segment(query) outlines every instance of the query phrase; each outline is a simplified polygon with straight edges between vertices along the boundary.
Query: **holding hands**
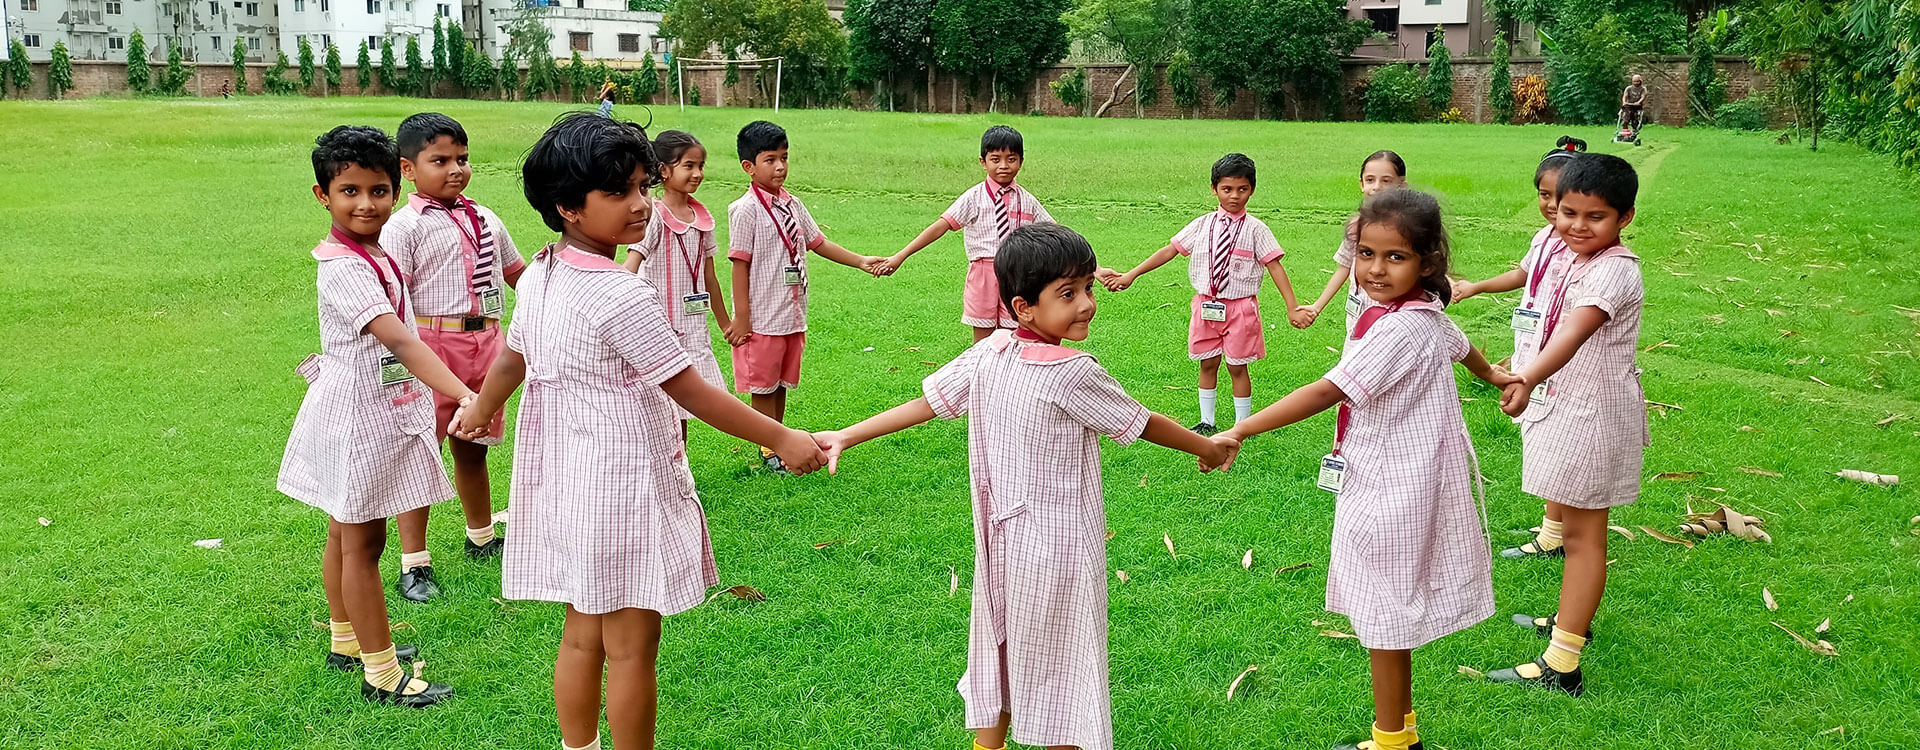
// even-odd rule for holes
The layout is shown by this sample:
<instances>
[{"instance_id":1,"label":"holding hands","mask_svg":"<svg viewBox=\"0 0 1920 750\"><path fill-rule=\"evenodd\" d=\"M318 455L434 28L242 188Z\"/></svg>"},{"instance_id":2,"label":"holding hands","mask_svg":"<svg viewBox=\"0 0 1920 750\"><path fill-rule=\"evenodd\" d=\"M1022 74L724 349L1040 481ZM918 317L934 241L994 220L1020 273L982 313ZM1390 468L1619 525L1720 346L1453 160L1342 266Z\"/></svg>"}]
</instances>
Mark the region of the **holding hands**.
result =
<instances>
[{"instance_id":1,"label":"holding hands","mask_svg":"<svg viewBox=\"0 0 1920 750\"><path fill-rule=\"evenodd\" d=\"M1229 469L1235 460L1241 446L1241 440L1224 432L1208 438L1211 449L1208 453L1199 457L1199 468L1203 473L1218 470L1223 472Z\"/></svg>"},{"instance_id":2,"label":"holding hands","mask_svg":"<svg viewBox=\"0 0 1920 750\"><path fill-rule=\"evenodd\" d=\"M471 408L478 395L470 391L458 399L458 405L447 427L448 434L461 440L472 442L489 436L492 414L480 414L479 410Z\"/></svg>"},{"instance_id":3,"label":"holding hands","mask_svg":"<svg viewBox=\"0 0 1920 750\"><path fill-rule=\"evenodd\" d=\"M1136 278L1132 273L1122 274L1110 268L1102 267L1096 271L1095 278L1111 292L1119 292L1129 288Z\"/></svg>"},{"instance_id":4,"label":"holding hands","mask_svg":"<svg viewBox=\"0 0 1920 750\"><path fill-rule=\"evenodd\" d=\"M893 257L864 256L861 260L859 267L877 278L891 275L897 268L899 264Z\"/></svg>"}]
</instances>

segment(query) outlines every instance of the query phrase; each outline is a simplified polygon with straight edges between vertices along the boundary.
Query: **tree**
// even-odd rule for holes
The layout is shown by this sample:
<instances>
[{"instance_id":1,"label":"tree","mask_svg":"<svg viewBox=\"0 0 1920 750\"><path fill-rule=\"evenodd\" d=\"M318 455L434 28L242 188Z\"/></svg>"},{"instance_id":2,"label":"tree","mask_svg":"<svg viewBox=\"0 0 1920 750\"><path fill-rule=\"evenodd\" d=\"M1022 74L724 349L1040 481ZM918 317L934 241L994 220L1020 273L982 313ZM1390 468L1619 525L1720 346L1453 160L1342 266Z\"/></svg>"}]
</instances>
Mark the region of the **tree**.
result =
<instances>
[{"instance_id":1,"label":"tree","mask_svg":"<svg viewBox=\"0 0 1920 750\"><path fill-rule=\"evenodd\" d=\"M1185 49L1176 52L1167 67L1167 79L1176 105L1183 110L1197 111L1201 95L1201 86L1193 67L1191 56Z\"/></svg>"},{"instance_id":2,"label":"tree","mask_svg":"<svg viewBox=\"0 0 1920 750\"><path fill-rule=\"evenodd\" d=\"M999 81L1027 82L1036 71L1061 59L1068 49L1067 26L1060 18L1068 6L1068 0L943 0L936 5L934 44L938 65L974 79L988 78L990 92L989 111L996 111L1000 95Z\"/></svg>"},{"instance_id":3,"label":"tree","mask_svg":"<svg viewBox=\"0 0 1920 750\"><path fill-rule=\"evenodd\" d=\"M679 65L670 63L667 68L667 77L665 81L666 93L670 99L676 98L680 95L681 85L681 79Z\"/></svg>"},{"instance_id":4,"label":"tree","mask_svg":"<svg viewBox=\"0 0 1920 750\"><path fill-rule=\"evenodd\" d=\"M277 51L275 61L263 79L263 87L267 93L279 95L290 95L300 92L299 84L287 78L287 71L291 65L284 51Z\"/></svg>"},{"instance_id":5,"label":"tree","mask_svg":"<svg viewBox=\"0 0 1920 750\"><path fill-rule=\"evenodd\" d=\"M22 42L16 38L9 42L9 58L7 62L7 74L14 88L23 98L32 84L32 69L27 50Z\"/></svg>"},{"instance_id":6,"label":"tree","mask_svg":"<svg viewBox=\"0 0 1920 750\"><path fill-rule=\"evenodd\" d=\"M379 79L381 87L389 93L398 92L404 83L396 69L395 56L391 39L383 38L380 44L380 58Z\"/></svg>"},{"instance_id":7,"label":"tree","mask_svg":"<svg viewBox=\"0 0 1920 750\"><path fill-rule=\"evenodd\" d=\"M583 101L589 88L593 87L594 83L591 79L591 72L584 62L579 50L573 50L566 71L566 81L574 101Z\"/></svg>"},{"instance_id":8,"label":"tree","mask_svg":"<svg viewBox=\"0 0 1920 750\"><path fill-rule=\"evenodd\" d=\"M126 46L127 62L127 83L130 90L136 93L144 92L148 88L151 76L151 67L148 60L146 45L140 30L135 28L130 35Z\"/></svg>"},{"instance_id":9,"label":"tree","mask_svg":"<svg viewBox=\"0 0 1920 750\"><path fill-rule=\"evenodd\" d=\"M64 92L73 88L73 72L70 54L63 41L57 41L51 51L48 79L48 92L51 99L60 99Z\"/></svg>"},{"instance_id":10,"label":"tree","mask_svg":"<svg viewBox=\"0 0 1920 750\"><path fill-rule=\"evenodd\" d=\"M1590 26L1571 27L1550 44L1546 66L1549 98L1560 116L1574 123L1593 125L1614 122L1620 106L1619 96L1626 81L1626 63L1628 40L1617 17L1606 14Z\"/></svg>"},{"instance_id":11,"label":"tree","mask_svg":"<svg viewBox=\"0 0 1920 750\"><path fill-rule=\"evenodd\" d=\"M443 78L465 87L467 79L464 68L472 48L463 31L457 23L449 21L447 25L447 32L445 69L441 74Z\"/></svg>"},{"instance_id":12,"label":"tree","mask_svg":"<svg viewBox=\"0 0 1920 750\"><path fill-rule=\"evenodd\" d=\"M661 35L678 41L678 48L682 54L698 58L707 56L712 49L722 52L737 50L748 43L747 23L756 13L756 0L672 0L663 15L661 26Z\"/></svg>"},{"instance_id":13,"label":"tree","mask_svg":"<svg viewBox=\"0 0 1920 750\"><path fill-rule=\"evenodd\" d=\"M1063 17L1073 37L1089 44L1111 46L1129 63L1094 116L1100 117L1120 98L1119 87L1129 74L1133 74L1136 118L1144 115L1144 106L1157 91L1154 77L1159 65L1167 62L1180 47L1192 0L1073 0L1073 7Z\"/></svg>"},{"instance_id":14,"label":"tree","mask_svg":"<svg viewBox=\"0 0 1920 750\"><path fill-rule=\"evenodd\" d=\"M373 67L368 46L363 39L359 44L356 60L356 82L362 95L369 93L372 83Z\"/></svg>"},{"instance_id":15,"label":"tree","mask_svg":"<svg viewBox=\"0 0 1920 750\"><path fill-rule=\"evenodd\" d=\"M444 75L447 70L448 45L439 16L435 15L431 40L432 68L435 77Z\"/></svg>"},{"instance_id":16,"label":"tree","mask_svg":"<svg viewBox=\"0 0 1920 750\"><path fill-rule=\"evenodd\" d=\"M1454 88L1452 75L1450 49L1446 46L1444 28L1436 27L1436 32L1428 50L1428 61L1427 77L1428 93L1427 97L1428 105L1435 114L1445 112L1449 108Z\"/></svg>"},{"instance_id":17,"label":"tree","mask_svg":"<svg viewBox=\"0 0 1920 750\"><path fill-rule=\"evenodd\" d=\"M933 23L936 0L850 0L842 18L848 27L849 77L853 81L886 85L889 110L894 108L893 94L900 80L926 76L928 105L932 104L932 67L934 62Z\"/></svg>"},{"instance_id":18,"label":"tree","mask_svg":"<svg viewBox=\"0 0 1920 750\"><path fill-rule=\"evenodd\" d=\"M248 88L247 83L247 70L246 63L247 49L244 39L236 36L232 52L233 90L236 95L245 94Z\"/></svg>"},{"instance_id":19,"label":"tree","mask_svg":"<svg viewBox=\"0 0 1920 750\"><path fill-rule=\"evenodd\" d=\"M310 90L316 78L315 58L313 50L307 36L301 35L298 39L298 74L302 90Z\"/></svg>"},{"instance_id":20,"label":"tree","mask_svg":"<svg viewBox=\"0 0 1920 750\"><path fill-rule=\"evenodd\" d=\"M1061 102L1074 110L1076 115L1085 116L1088 99L1086 71L1084 67L1076 67L1072 71L1049 84L1050 89Z\"/></svg>"},{"instance_id":21,"label":"tree","mask_svg":"<svg viewBox=\"0 0 1920 750\"><path fill-rule=\"evenodd\" d=\"M660 90L660 80L656 62L649 50L645 55L633 83L633 94L637 102L646 102Z\"/></svg>"},{"instance_id":22,"label":"tree","mask_svg":"<svg viewBox=\"0 0 1920 750\"><path fill-rule=\"evenodd\" d=\"M1495 122L1501 124L1510 124L1513 119L1515 101L1510 66L1510 43L1504 31L1496 33L1493 50L1489 84L1489 106L1493 112Z\"/></svg>"},{"instance_id":23,"label":"tree","mask_svg":"<svg viewBox=\"0 0 1920 750\"><path fill-rule=\"evenodd\" d=\"M330 92L340 86L343 78L342 65L340 50L330 40L326 43L324 56L323 79Z\"/></svg>"},{"instance_id":24,"label":"tree","mask_svg":"<svg viewBox=\"0 0 1920 750\"><path fill-rule=\"evenodd\" d=\"M823 0L758 0L749 25L748 46L756 57L782 57L783 77L781 95L785 102L801 106L815 106L839 102L845 93L845 74L848 62L848 42L840 24L832 18ZM760 81L764 99L772 99L770 72L763 67Z\"/></svg>"},{"instance_id":25,"label":"tree","mask_svg":"<svg viewBox=\"0 0 1920 750\"><path fill-rule=\"evenodd\" d=\"M168 61L163 79L157 87L160 93L179 96L185 94L185 84L191 77L191 73L185 68L179 47L171 38L168 45Z\"/></svg>"},{"instance_id":26,"label":"tree","mask_svg":"<svg viewBox=\"0 0 1920 750\"><path fill-rule=\"evenodd\" d=\"M523 2L503 29L509 41L503 56L503 69L509 70L513 76L518 77L518 61L526 61L528 69L523 91L528 99L537 99L542 94L556 88L552 80L553 60L549 51L553 33L544 21L545 7ZM511 66L505 61L514 61Z\"/></svg>"},{"instance_id":27,"label":"tree","mask_svg":"<svg viewBox=\"0 0 1920 750\"><path fill-rule=\"evenodd\" d=\"M493 64L483 51L473 49L472 44L463 39L459 45L462 49L462 86L472 95L482 94L493 90L497 80Z\"/></svg>"},{"instance_id":28,"label":"tree","mask_svg":"<svg viewBox=\"0 0 1920 750\"><path fill-rule=\"evenodd\" d=\"M408 36L405 53L405 68L402 73L402 84L407 92L415 96L424 96L431 88L431 71L425 68L422 58L418 36Z\"/></svg>"},{"instance_id":29,"label":"tree","mask_svg":"<svg viewBox=\"0 0 1920 750\"><path fill-rule=\"evenodd\" d=\"M1338 95L1341 84L1340 58L1352 52L1372 33L1368 21L1347 19L1343 0L1194 0L1189 46L1196 64L1207 74L1221 103L1230 103L1235 89L1248 88L1258 97L1257 104L1275 108L1286 102L1285 89L1290 86L1299 99L1325 99ZM1298 117L1299 102L1292 105Z\"/></svg>"}]
</instances>

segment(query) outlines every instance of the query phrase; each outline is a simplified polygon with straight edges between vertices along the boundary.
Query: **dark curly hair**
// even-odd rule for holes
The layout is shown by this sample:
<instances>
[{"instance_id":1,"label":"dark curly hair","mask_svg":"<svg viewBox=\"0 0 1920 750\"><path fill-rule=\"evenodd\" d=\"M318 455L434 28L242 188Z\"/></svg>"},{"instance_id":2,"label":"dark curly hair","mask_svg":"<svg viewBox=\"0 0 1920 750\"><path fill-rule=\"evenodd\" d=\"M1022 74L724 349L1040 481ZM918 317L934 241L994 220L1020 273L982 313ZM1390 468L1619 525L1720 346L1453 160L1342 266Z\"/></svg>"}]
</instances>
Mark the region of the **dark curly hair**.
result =
<instances>
[{"instance_id":1,"label":"dark curly hair","mask_svg":"<svg viewBox=\"0 0 1920 750\"><path fill-rule=\"evenodd\" d=\"M1229 153L1216 161L1211 170L1211 184L1217 186L1221 180L1231 177L1238 177L1246 179L1250 187L1257 187L1256 178L1256 166L1252 159L1241 153Z\"/></svg>"},{"instance_id":2,"label":"dark curly hair","mask_svg":"<svg viewBox=\"0 0 1920 750\"><path fill-rule=\"evenodd\" d=\"M380 129L369 126L344 126L339 126L316 138L312 158L316 183L324 191L328 189L333 178L348 167L356 165L374 171L383 171L388 175L395 190L399 189L400 179L399 155L394 142Z\"/></svg>"},{"instance_id":3,"label":"dark curly hair","mask_svg":"<svg viewBox=\"0 0 1920 750\"><path fill-rule=\"evenodd\" d=\"M1357 246L1362 228L1373 223L1387 225L1407 240L1412 251L1421 257L1422 262L1419 286L1438 297L1443 307L1451 301L1451 287L1448 277L1450 262L1450 242L1442 221L1441 207L1434 197L1423 192L1405 188L1396 188L1377 193L1365 200L1350 230L1349 241Z\"/></svg>"},{"instance_id":4,"label":"dark curly hair","mask_svg":"<svg viewBox=\"0 0 1920 750\"><path fill-rule=\"evenodd\" d=\"M523 192L532 207L540 213L545 224L556 233L562 231L565 224L559 208L577 209L582 206L588 193L597 190L612 192L624 192L635 169L644 170L648 184L656 182L661 172L644 128L635 123L618 121L585 111L561 115L528 153L522 169Z\"/></svg>"}]
</instances>

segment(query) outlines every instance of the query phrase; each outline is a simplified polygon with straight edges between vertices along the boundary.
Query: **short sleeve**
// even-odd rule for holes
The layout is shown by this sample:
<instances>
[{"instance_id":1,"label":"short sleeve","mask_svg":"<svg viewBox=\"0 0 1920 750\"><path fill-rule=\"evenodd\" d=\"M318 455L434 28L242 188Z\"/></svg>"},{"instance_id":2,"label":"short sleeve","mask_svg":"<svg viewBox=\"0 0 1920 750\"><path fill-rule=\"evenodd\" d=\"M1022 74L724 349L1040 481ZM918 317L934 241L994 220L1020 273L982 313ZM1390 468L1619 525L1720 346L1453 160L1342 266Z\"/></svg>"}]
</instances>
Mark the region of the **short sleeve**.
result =
<instances>
[{"instance_id":1,"label":"short sleeve","mask_svg":"<svg viewBox=\"0 0 1920 750\"><path fill-rule=\"evenodd\" d=\"M1628 258L1617 257L1599 260L1578 282L1578 294L1571 307L1593 306L1600 309L1612 318L1621 310L1632 307L1642 301L1644 293L1638 262Z\"/></svg>"},{"instance_id":2,"label":"short sleeve","mask_svg":"<svg viewBox=\"0 0 1920 750\"><path fill-rule=\"evenodd\" d=\"M702 231L696 230L699 236L699 240L700 246L699 250L702 258L712 258L716 255L718 250L716 233L712 231Z\"/></svg>"},{"instance_id":3,"label":"short sleeve","mask_svg":"<svg viewBox=\"0 0 1920 750\"><path fill-rule=\"evenodd\" d=\"M350 330L361 331L374 319L383 314L396 314L395 308L371 267L356 255L320 261L317 283L321 309L327 314L347 322Z\"/></svg>"},{"instance_id":4,"label":"short sleeve","mask_svg":"<svg viewBox=\"0 0 1920 750\"><path fill-rule=\"evenodd\" d=\"M1170 243L1178 254L1189 257L1193 252L1193 248L1204 245L1204 234L1206 220L1213 215L1209 214L1192 221L1171 238Z\"/></svg>"},{"instance_id":5,"label":"short sleeve","mask_svg":"<svg viewBox=\"0 0 1920 750\"><path fill-rule=\"evenodd\" d=\"M637 372L641 380L651 385L657 385L691 366L692 362L674 337L662 307L646 282L637 276L622 278L613 298L596 323L596 330L611 349Z\"/></svg>"},{"instance_id":6,"label":"short sleeve","mask_svg":"<svg viewBox=\"0 0 1920 750\"><path fill-rule=\"evenodd\" d=\"M1285 255L1284 249L1279 245L1270 228L1262 222L1252 225L1252 234L1247 245L1258 261L1263 265L1279 259Z\"/></svg>"},{"instance_id":7,"label":"short sleeve","mask_svg":"<svg viewBox=\"0 0 1920 750\"><path fill-rule=\"evenodd\" d=\"M520 324L520 320L516 320L506 327L504 339L507 348L517 353L525 354L523 339L519 334Z\"/></svg>"},{"instance_id":8,"label":"short sleeve","mask_svg":"<svg viewBox=\"0 0 1920 750\"><path fill-rule=\"evenodd\" d=\"M799 221L801 234L805 237L805 245L807 249L812 250L817 248L825 242L825 237L811 213L799 200L795 199L793 203L797 220Z\"/></svg>"},{"instance_id":9,"label":"short sleeve","mask_svg":"<svg viewBox=\"0 0 1920 750\"><path fill-rule=\"evenodd\" d=\"M971 384L983 351L981 345L976 344L926 378L922 384L923 394L936 417L943 419L955 419L967 414L970 409Z\"/></svg>"},{"instance_id":10,"label":"short sleeve","mask_svg":"<svg viewBox=\"0 0 1920 750\"><path fill-rule=\"evenodd\" d=\"M1460 362L1467 358L1472 349L1472 345L1464 333L1451 318L1443 314L1439 316L1444 326L1441 336L1444 347L1450 362Z\"/></svg>"},{"instance_id":11,"label":"short sleeve","mask_svg":"<svg viewBox=\"0 0 1920 750\"><path fill-rule=\"evenodd\" d=\"M1034 197L1034 217L1033 221L1036 223L1057 223L1056 221L1042 204Z\"/></svg>"},{"instance_id":12,"label":"short sleeve","mask_svg":"<svg viewBox=\"0 0 1920 750\"><path fill-rule=\"evenodd\" d=\"M417 276L414 254L417 224L416 215L411 210L403 208L393 214L382 228L379 241L381 250L393 258L398 265L402 274L409 278Z\"/></svg>"},{"instance_id":13,"label":"short sleeve","mask_svg":"<svg viewBox=\"0 0 1920 750\"><path fill-rule=\"evenodd\" d=\"M629 246L628 250L630 253L637 252L643 260L651 258L662 244L665 231L665 221L656 216L653 220L649 221L642 238L640 242Z\"/></svg>"},{"instance_id":14,"label":"short sleeve","mask_svg":"<svg viewBox=\"0 0 1920 750\"><path fill-rule=\"evenodd\" d=\"M1150 414L1138 401L1132 398L1112 376L1091 357L1082 357L1057 366L1073 368L1067 380L1068 386L1057 403L1071 419L1123 445L1129 444L1138 438L1144 430Z\"/></svg>"},{"instance_id":15,"label":"short sleeve","mask_svg":"<svg viewBox=\"0 0 1920 750\"><path fill-rule=\"evenodd\" d=\"M1339 363L1325 377L1342 391L1347 402L1361 409L1415 370L1429 350L1414 326L1408 323L1418 312L1382 316L1363 338L1350 341Z\"/></svg>"},{"instance_id":16,"label":"short sleeve","mask_svg":"<svg viewBox=\"0 0 1920 750\"><path fill-rule=\"evenodd\" d=\"M1334 255L1334 259L1338 265L1351 268L1354 263L1356 249L1353 237L1355 229L1356 220L1350 219L1343 227L1340 243Z\"/></svg>"},{"instance_id":17,"label":"short sleeve","mask_svg":"<svg viewBox=\"0 0 1920 750\"><path fill-rule=\"evenodd\" d=\"M959 229L973 222L977 217L979 209L979 202L976 198L976 189L971 188L959 196L942 215L951 229Z\"/></svg>"},{"instance_id":18,"label":"short sleeve","mask_svg":"<svg viewBox=\"0 0 1920 750\"><path fill-rule=\"evenodd\" d=\"M752 216L740 201L728 206L729 258L736 260L751 260L754 252L753 242L755 230Z\"/></svg>"},{"instance_id":19,"label":"short sleeve","mask_svg":"<svg viewBox=\"0 0 1920 750\"><path fill-rule=\"evenodd\" d=\"M526 264L525 259L521 256L506 227L496 214L489 210L485 210L484 217L491 227L495 242L496 258L502 259L502 269L507 272L513 272L524 268Z\"/></svg>"}]
</instances>

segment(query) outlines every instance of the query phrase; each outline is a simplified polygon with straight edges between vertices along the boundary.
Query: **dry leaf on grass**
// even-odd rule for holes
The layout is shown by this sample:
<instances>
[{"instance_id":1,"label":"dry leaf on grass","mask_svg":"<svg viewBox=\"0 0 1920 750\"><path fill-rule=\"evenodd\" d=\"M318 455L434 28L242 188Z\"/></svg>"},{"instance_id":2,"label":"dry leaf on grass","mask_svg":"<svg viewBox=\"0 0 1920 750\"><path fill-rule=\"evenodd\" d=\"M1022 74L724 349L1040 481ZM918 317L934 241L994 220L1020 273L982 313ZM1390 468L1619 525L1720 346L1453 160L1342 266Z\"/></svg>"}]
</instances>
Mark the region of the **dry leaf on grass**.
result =
<instances>
[{"instance_id":1,"label":"dry leaf on grass","mask_svg":"<svg viewBox=\"0 0 1920 750\"><path fill-rule=\"evenodd\" d=\"M1177 558L1174 545L1170 538L1170 534L1166 532L1163 532L1163 542L1171 558L1172 557Z\"/></svg>"},{"instance_id":2,"label":"dry leaf on grass","mask_svg":"<svg viewBox=\"0 0 1920 750\"><path fill-rule=\"evenodd\" d=\"M1763 529L1764 519L1736 511L1724 505L1710 513L1693 513L1689 502L1689 512L1680 528L1683 533L1704 537L1720 533L1725 533L1745 540L1771 542L1771 536Z\"/></svg>"},{"instance_id":3,"label":"dry leaf on grass","mask_svg":"<svg viewBox=\"0 0 1920 750\"><path fill-rule=\"evenodd\" d=\"M404 621L394 623L390 626L390 630L414 630L414 628L410 622Z\"/></svg>"},{"instance_id":4,"label":"dry leaf on grass","mask_svg":"<svg viewBox=\"0 0 1920 750\"><path fill-rule=\"evenodd\" d=\"M710 602L724 594L731 594L741 600L753 602L762 602L767 600L766 595L757 589L747 585L737 585L714 593L707 601Z\"/></svg>"},{"instance_id":5,"label":"dry leaf on grass","mask_svg":"<svg viewBox=\"0 0 1920 750\"><path fill-rule=\"evenodd\" d=\"M1823 386L1832 387L1829 383L1814 376L1809 376L1810 380Z\"/></svg>"},{"instance_id":6,"label":"dry leaf on grass","mask_svg":"<svg viewBox=\"0 0 1920 750\"><path fill-rule=\"evenodd\" d=\"M1814 653L1826 656L1837 656L1837 649L1830 643L1824 640L1810 641L1777 621L1770 621L1773 625L1790 635L1805 648Z\"/></svg>"},{"instance_id":7,"label":"dry leaf on grass","mask_svg":"<svg viewBox=\"0 0 1920 750\"><path fill-rule=\"evenodd\" d=\"M491 601L497 604L503 612L508 608L508 603L498 597L490 597Z\"/></svg>"},{"instance_id":8,"label":"dry leaf on grass","mask_svg":"<svg viewBox=\"0 0 1920 750\"><path fill-rule=\"evenodd\" d=\"M1822 635L1831 630L1831 622L1830 618L1826 618L1815 628L1814 632L1818 635Z\"/></svg>"},{"instance_id":9,"label":"dry leaf on grass","mask_svg":"<svg viewBox=\"0 0 1920 750\"><path fill-rule=\"evenodd\" d=\"M1276 576L1281 573L1285 573L1308 568L1312 566L1312 562L1304 562L1297 564L1277 569L1270 576Z\"/></svg>"},{"instance_id":10,"label":"dry leaf on grass","mask_svg":"<svg viewBox=\"0 0 1920 750\"><path fill-rule=\"evenodd\" d=\"M1672 536L1646 525L1640 525L1638 528L1652 537L1663 542L1680 545L1690 549L1694 546L1694 542Z\"/></svg>"},{"instance_id":11,"label":"dry leaf on grass","mask_svg":"<svg viewBox=\"0 0 1920 750\"><path fill-rule=\"evenodd\" d=\"M821 550L832 546L849 543L849 540L841 539L837 539L813 544L812 548L816 550Z\"/></svg>"},{"instance_id":12,"label":"dry leaf on grass","mask_svg":"<svg viewBox=\"0 0 1920 750\"><path fill-rule=\"evenodd\" d=\"M1665 472L1657 474L1653 477L1654 480L1665 481L1688 482L1698 480L1703 474L1703 472L1697 471L1680 471L1678 472Z\"/></svg>"},{"instance_id":13,"label":"dry leaf on grass","mask_svg":"<svg viewBox=\"0 0 1920 750\"><path fill-rule=\"evenodd\" d=\"M1253 562L1253 549L1249 548L1244 554L1241 562L1243 569L1250 569Z\"/></svg>"},{"instance_id":14,"label":"dry leaf on grass","mask_svg":"<svg viewBox=\"0 0 1920 750\"><path fill-rule=\"evenodd\" d=\"M949 566L950 574L950 580L949 597L952 598L957 592L959 581L957 574L957 570L953 566Z\"/></svg>"},{"instance_id":15,"label":"dry leaf on grass","mask_svg":"<svg viewBox=\"0 0 1920 750\"><path fill-rule=\"evenodd\" d=\"M1628 540L1633 542L1636 538L1635 536L1630 530L1620 526L1610 524L1609 529L1620 534Z\"/></svg>"},{"instance_id":16,"label":"dry leaf on grass","mask_svg":"<svg viewBox=\"0 0 1920 750\"><path fill-rule=\"evenodd\" d=\"M1763 432L1762 431L1749 425L1744 425L1737 429L1742 432L1757 433Z\"/></svg>"},{"instance_id":17,"label":"dry leaf on grass","mask_svg":"<svg viewBox=\"0 0 1920 750\"><path fill-rule=\"evenodd\" d=\"M1257 669L1257 665L1250 665L1233 680L1228 689L1226 695L1227 699L1231 700L1242 680Z\"/></svg>"},{"instance_id":18,"label":"dry leaf on grass","mask_svg":"<svg viewBox=\"0 0 1920 750\"><path fill-rule=\"evenodd\" d=\"M1485 679L1485 674L1478 670L1464 665L1457 666L1457 673L1476 679Z\"/></svg>"},{"instance_id":19,"label":"dry leaf on grass","mask_svg":"<svg viewBox=\"0 0 1920 750\"><path fill-rule=\"evenodd\" d=\"M1110 541L1116 536L1117 532L1113 529L1109 529L1105 536L1106 540Z\"/></svg>"},{"instance_id":20,"label":"dry leaf on grass","mask_svg":"<svg viewBox=\"0 0 1920 750\"><path fill-rule=\"evenodd\" d=\"M219 538L204 539L194 542L193 546L209 550L221 548L223 540Z\"/></svg>"},{"instance_id":21,"label":"dry leaf on grass","mask_svg":"<svg viewBox=\"0 0 1920 750\"><path fill-rule=\"evenodd\" d=\"M417 659L412 662L413 674L413 678L416 679L424 680L423 674L425 662L424 660Z\"/></svg>"},{"instance_id":22,"label":"dry leaf on grass","mask_svg":"<svg viewBox=\"0 0 1920 750\"><path fill-rule=\"evenodd\" d=\"M1765 607L1770 611L1777 611L1779 607L1774 595L1772 595L1769 588L1763 586L1762 596Z\"/></svg>"},{"instance_id":23,"label":"dry leaf on grass","mask_svg":"<svg viewBox=\"0 0 1920 750\"><path fill-rule=\"evenodd\" d=\"M1856 470L1843 470L1835 473L1840 478L1886 487L1896 486L1899 481L1898 475L1888 475Z\"/></svg>"},{"instance_id":24,"label":"dry leaf on grass","mask_svg":"<svg viewBox=\"0 0 1920 750\"><path fill-rule=\"evenodd\" d=\"M1144 488L1149 487L1149 479L1148 475L1143 474L1138 486Z\"/></svg>"},{"instance_id":25,"label":"dry leaf on grass","mask_svg":"<svg viewBox=\"0 0 1920 750\"><path fill-rule=\"evenodd\" d=\"M1642 350L1643 353L1649 353L1661 348L1678 348L1679 345L1670 343L1667 339L1660 342L1649 346Z\"/></svg>"},{"instance_id":26,"label":"dry leaf on grass","mask_svg":"<svg viewBox=\"0 0 1920 750\"><path fill-rule=\"evenodd\" d=\"M493 523L505 523L509 521L510 509L503 509L492 514L491 519Z\"/></svg>"},{"instance_id":27,"label":"dry leaf on grass","mask_svg":"<svg viewBox=\"0 0 1920 750\"><path fill-rule=\"evenodd\" d=\"M1844 726L1838 726L1819 732L1817 736L1823 736L1838 733L1843 739L1845 735Z\"/></svg>"},{"instance_id":28,"label":"dry leaf on grass","mask_svg":"<svg viewBox=\"0 0 1920 750\"><path fill-rule=\"evenodd\" d=\"M1887 417L1874 423L1874 427L1884 427L1895 421L1905 418L1906 415L1897 413L1893 413Z\"/></svg>"},{"instance_id":29,"label":"dry leaf on grass","mask_svg":"<svg viewBox=\"0 0 1920 750\"><path fill-rule=\"evenodd\" d=\"M1750 466L1742 466L1738 469L1744 472L1750 474L1775 478L1783 478L1782 474L1777 472Z\"/></svg>"},{"instance_id":30,"label":"dry leaf on grass","mask_svg":"<svg viewBox=\"0 0 1920 750\"><path fill-rule=\"evenodd\" d=\"M940 362L930 361L920 361L919 364L925 366L939 366Z\"/></svg>"},{"instance_id":31,"label":"dry leaf on grass","mask_svg":"<svg viewBox=\"0 0 1920 750\"><path fill-rule=\"evenodd\" d=\"M1122 583L1126 583L1130 581L1130 577L1128 573L1122 569L1116 569L1115 573L1118 580Z\"/></svg>"},{"instance_id":32,"label":"dry leaf on grass","mask_svg":"<svg viewBox=\"0 0 1920 750\"><path fill-rule=\"evenodd\" d=\"M40 526L47 527L51 525L51 521L45 517L40 517L37 519Z\"/></svg>"},{"instance_id":33,"label":"dry leaf on grass","mask_svg":"<svg viewBox=\"0 0 1920 750\"><path fill-rule=\"evenodd\" d=\"M1358 639L1355 635L1332 629L1322 629L1319 634L1325 637L1336 639Z\"/></svg>"}]
</instances>

